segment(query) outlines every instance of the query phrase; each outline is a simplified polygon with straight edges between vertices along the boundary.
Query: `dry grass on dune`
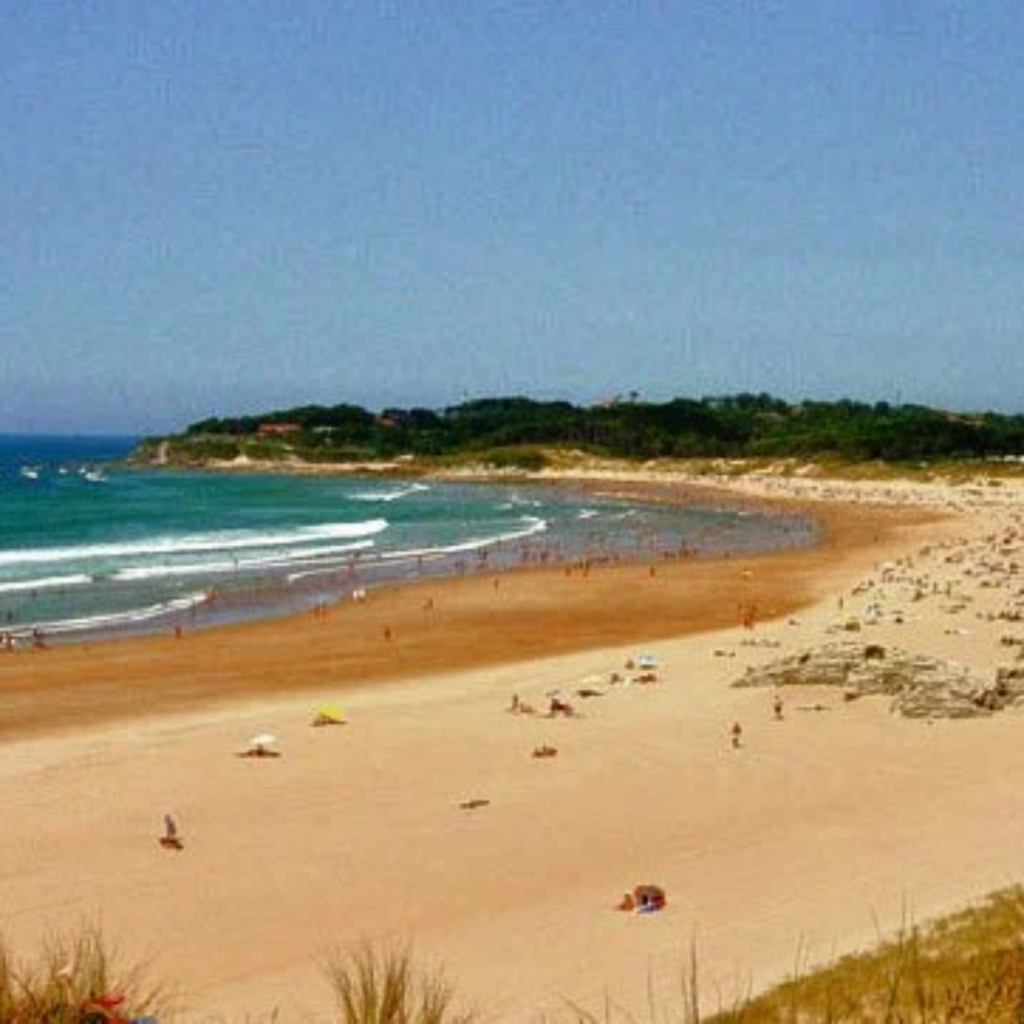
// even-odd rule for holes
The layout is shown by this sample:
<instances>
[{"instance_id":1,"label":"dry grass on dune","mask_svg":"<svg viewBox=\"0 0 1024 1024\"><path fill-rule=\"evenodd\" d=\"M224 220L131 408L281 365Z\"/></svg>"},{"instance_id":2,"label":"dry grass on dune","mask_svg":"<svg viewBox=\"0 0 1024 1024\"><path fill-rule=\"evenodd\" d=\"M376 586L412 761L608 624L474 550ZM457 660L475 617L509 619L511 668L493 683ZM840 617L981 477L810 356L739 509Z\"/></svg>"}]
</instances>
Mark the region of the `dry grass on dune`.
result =
<instances>
[{"instance_id":1,"label":"dry grass on dune","mask_svg":"<svg viewBox=\"0 0 1024 1024\"><path fill-rule=\"evenodd\" d=\"M733 1006L705 1016L701 1011L699 958L693 949L679 976L678 996L672 1005L659 1004L653 997L647 1007L620 1007L609 998L598 1011L570 1004L562 1019L585 1024L770 1024L1022 1024L1024 1020L1024 887L1016 887L991 894L983 903L921 927L909 925L870 952L843 957L832 964L808 972L800 962L791 979L757 997L737 999Z\"/></svg>"},{"instance_id":2,"label":"dry grass on dune","mask_svg":"<svg viewBox=\"0 0 1024 1024\"><path fill-rule=\"evenodd\" d=\"M856 1024L872 1022L895 1024L1014 1024L1024 1021L1024 888L1015 887L991 895L982 903L922 927L909 925L873 951L845 957L824 968L794 977L780 986L729 1011L711 1017L705 1024Z\"/></svg>"},{"instance_id":3,"label":"dry grass on dune","mask_svg":"<svg viewBox=\"0 0 1024 1024\"><path fill-rule=\"evenodd\" d=\"M124 966L99 929L85 926L72 933L56 935L48 941L33 962L19 963L4 942L0 939L0 1021L4 1024L99 1024L106 1021L134 1021L153 1020L158 1007L166 1009L167 997L163 987L148 980L143 966Z\"/></svg>"}]
</instances>

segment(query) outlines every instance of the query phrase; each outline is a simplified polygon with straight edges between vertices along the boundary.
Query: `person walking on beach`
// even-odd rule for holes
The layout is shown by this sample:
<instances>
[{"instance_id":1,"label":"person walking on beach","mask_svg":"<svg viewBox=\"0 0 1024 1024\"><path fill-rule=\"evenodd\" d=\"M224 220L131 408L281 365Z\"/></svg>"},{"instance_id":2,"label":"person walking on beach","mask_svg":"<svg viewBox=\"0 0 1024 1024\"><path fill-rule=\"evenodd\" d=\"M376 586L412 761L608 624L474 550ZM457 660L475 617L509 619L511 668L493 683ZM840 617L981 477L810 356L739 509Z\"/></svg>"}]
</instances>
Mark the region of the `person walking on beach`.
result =
<instances>
[{"instance_id":1,"label":"person walking on beach","mask_svg":"<svg viewBox=\"0 0 1024 1024\"><path fill-rule=\"evenodd\" d=\"M773 702L773 707L774 717L776 721L783 721L783 700L780 694L775 694Z\"/></svg>"},{"instance_id":2,"label":"person walking on beach","mask_svg":"<svg viewBox=\"0 0 1024 1024\"><path fill-rule=\"evenodd\" d=\"M739 722L734 722L730 732L732 748L737 749L741 746L742 728Z\"/></svg>"}]
</instances>

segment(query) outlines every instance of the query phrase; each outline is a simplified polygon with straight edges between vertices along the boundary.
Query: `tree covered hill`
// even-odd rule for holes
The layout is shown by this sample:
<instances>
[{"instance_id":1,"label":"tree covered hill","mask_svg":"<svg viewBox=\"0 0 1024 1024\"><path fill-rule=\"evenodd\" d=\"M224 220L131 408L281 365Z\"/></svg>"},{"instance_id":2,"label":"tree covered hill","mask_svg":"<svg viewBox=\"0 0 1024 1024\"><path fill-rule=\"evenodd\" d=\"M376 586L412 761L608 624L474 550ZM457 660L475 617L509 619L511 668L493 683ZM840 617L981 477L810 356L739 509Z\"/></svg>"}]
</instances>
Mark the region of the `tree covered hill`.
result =
<instances>
[{"instance_id":1,"label":"tree covered hill","mask_svg":"<svg viewBox=\"0 0 1024 1024\"><path fill-rule=\"evenodd\" d=\"M205 419L168 438L149 439L142 448L143 457L162 441L172 461L199 461L245 454L270 459L288 454L312 461L389 460L399 456L453 459L479 459L527 466L544 461L540 449L571 448L601 456L631 459L707 457L836 457L852 461L881 460L894 462L1015 456L1024 453L1024 416L992 413L966 414L913 405L869 404L847 400L788 403L764 393L694 399L677 398L659 404L631 398L583 408L564 401L539 401L524 397L481 398L438 410L389 408L376 413L352 404L302 406L254 415Z\"/></svg>"}]
</instances>

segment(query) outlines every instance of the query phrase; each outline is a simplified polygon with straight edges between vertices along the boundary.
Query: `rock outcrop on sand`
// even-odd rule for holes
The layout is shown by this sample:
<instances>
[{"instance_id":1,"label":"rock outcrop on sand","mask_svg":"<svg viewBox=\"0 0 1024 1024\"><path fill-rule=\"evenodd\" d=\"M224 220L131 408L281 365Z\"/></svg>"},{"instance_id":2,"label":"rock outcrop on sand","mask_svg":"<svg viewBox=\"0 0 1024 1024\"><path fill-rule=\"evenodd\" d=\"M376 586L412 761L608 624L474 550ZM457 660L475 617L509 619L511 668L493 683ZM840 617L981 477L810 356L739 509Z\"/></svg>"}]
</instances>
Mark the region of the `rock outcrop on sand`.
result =
<instances>
[{"instance_id":1,"label":"rock outcrop on sand","mask_svg":"<svg viewBox=\"0 0 1024 1024\"><path fill-rule=\"evenodd\" d=\"M845 699L852 700L872 694L891 697L890 710L911 718L960 718L984 716L1011 706L1024 705L1024 669L1000 669L994 684L988 685L956 663L877 644L838 642L794 654L763 666L752 667L732 685L740 687L833 686L842 688Z\"/></svg>"}]
</instances>

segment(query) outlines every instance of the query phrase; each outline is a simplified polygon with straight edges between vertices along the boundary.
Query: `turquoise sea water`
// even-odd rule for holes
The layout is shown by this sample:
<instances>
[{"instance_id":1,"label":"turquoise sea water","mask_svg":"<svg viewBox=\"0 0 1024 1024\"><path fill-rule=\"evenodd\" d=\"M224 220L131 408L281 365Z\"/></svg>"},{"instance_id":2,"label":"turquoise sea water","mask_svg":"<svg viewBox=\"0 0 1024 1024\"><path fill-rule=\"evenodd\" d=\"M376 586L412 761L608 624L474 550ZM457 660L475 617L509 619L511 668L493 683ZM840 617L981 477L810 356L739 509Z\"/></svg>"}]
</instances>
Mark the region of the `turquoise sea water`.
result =
<instances>
[{"instance_id":1,"label":"turquoise sea water","mask_svg":"<svg viewBox=\"0 0 1024 1024\"><path fill-rule=\"evenodd\" d=\"M40 628L49 639L201 625L284 613L373 587L430 576L500 570L517 565L581 558L652 557L686 548L698 554L753 550L809 543L814 527L802 519L721 509L650 505L556 487L515 484L465 484L352 477L314 477L129 469L116 462L132 448L133 438L0 437L0 629L23 637Z\"/></svg>"}]
</instances>

